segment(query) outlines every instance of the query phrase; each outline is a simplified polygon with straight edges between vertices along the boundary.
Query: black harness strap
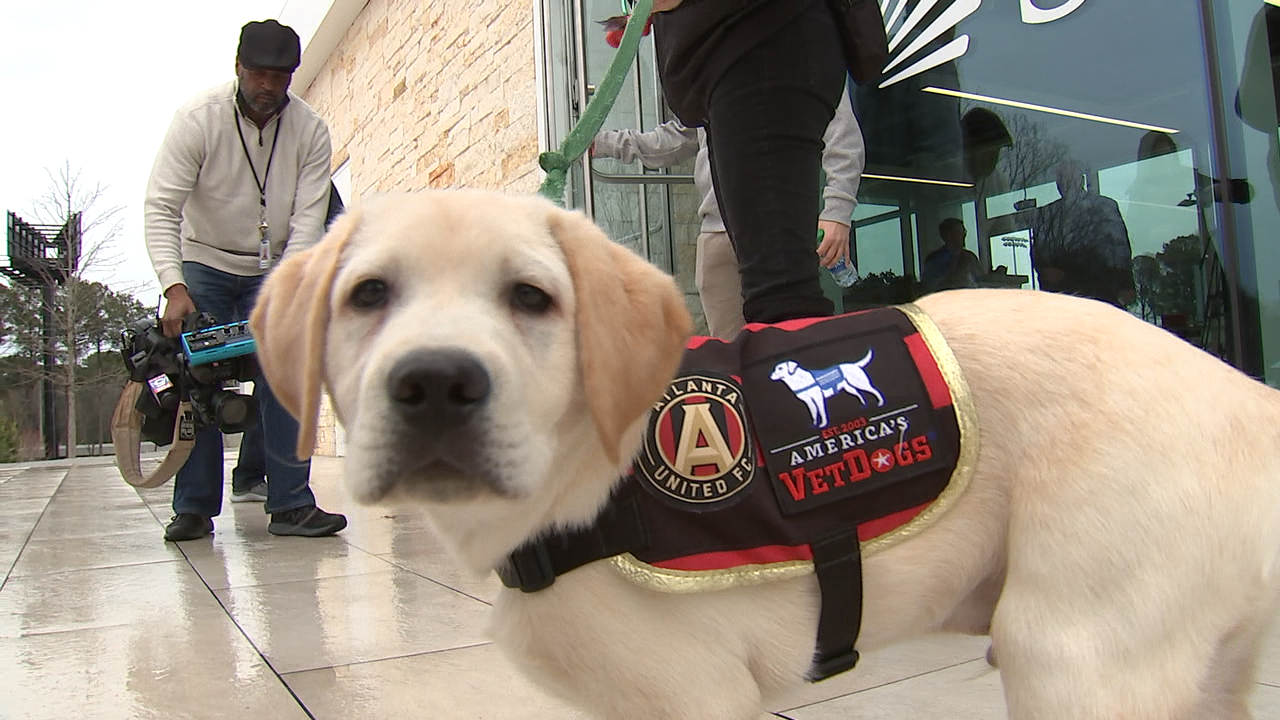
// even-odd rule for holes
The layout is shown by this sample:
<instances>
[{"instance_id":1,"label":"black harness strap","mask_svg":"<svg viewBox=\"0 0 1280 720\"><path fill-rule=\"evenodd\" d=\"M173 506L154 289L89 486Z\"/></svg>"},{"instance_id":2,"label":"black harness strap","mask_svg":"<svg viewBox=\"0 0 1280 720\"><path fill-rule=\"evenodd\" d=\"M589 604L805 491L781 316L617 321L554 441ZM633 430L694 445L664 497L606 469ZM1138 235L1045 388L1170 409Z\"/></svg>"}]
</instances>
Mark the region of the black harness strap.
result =
<instances>
[{"instance_id":1,"label":"black harness strap","mask_svg":"<svg viewBox=\"0 0 1280 720\"><path fill-rule=\"evenodd\" d=\"M553 584L556 577L591 562L642 549L648 545L648 537L640 509L634 499L619 500L615 498L590 527L541 537L525 544L509 555L505 563L496 570L505 587L517 588L527 593L542 590Z\"/></svg>"},{"instance_id":2,"label":"black harness strap","mask_svg":"<svg viewBox=\"0 0 1280 720\"><path fill-rule=\"evenodd\" d=\"M859 655L855 648L860 631L862 615L862 574L860 544L856 529L812 542L813 561L819 584L821 604L817 637L817 649L815 661L808 678L810 682L816 682L851 669L857 664Z\"/></svg>"},{"instance_id":3,"label":"black harness strap","mask_svg":"<svg viewBox=\"0 0 1280 720\"><path fill-rule=\"evenodd\" d=\"M505 586L529 593L540 591L552 585L557 577L591 562L642 549L648 545L647 529L639 505L632 499L614 498L591 527L544 536L523 545L511 554L496 572ZM808 678L813 683L854 668L859 658L855 645L860 631L862 611L862 582L860 548L856 529L812 542L813 560L820 588L821 602L815 661Z\"/></svg>"}]
</instances>

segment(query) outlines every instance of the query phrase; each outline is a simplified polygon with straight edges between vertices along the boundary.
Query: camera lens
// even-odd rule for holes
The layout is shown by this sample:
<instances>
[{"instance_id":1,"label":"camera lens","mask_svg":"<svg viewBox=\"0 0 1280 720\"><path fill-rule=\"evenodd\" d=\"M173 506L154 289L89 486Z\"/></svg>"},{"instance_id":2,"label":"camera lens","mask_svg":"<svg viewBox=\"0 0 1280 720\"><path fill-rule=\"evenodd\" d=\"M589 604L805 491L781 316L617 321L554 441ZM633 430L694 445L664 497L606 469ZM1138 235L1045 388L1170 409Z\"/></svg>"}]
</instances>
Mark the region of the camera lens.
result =
<instances>
[{"instance_id":1,"label":"camera lens","mask_svg":"<svg viewBox=\"0 0 1280 720\"><path fill-rule=\"evenodd\" d=\"M248 415L248 409L247 404L241 396L233 395L228 395L218 406L217 411L217 417L219 425L240 425Z\"/></svg>"},{"instance_id":2,"label":"camera lens","mask_svg":"<svg viewBox=\"0 0 1280 720\"><path fill-rule=\"evenodd\" d=\"M252 397L222 389L216 390L210 399L209 407L212 411L214 421L224 433L242 432L256 424L258 407Z\"/></svg>"}]
</instances>

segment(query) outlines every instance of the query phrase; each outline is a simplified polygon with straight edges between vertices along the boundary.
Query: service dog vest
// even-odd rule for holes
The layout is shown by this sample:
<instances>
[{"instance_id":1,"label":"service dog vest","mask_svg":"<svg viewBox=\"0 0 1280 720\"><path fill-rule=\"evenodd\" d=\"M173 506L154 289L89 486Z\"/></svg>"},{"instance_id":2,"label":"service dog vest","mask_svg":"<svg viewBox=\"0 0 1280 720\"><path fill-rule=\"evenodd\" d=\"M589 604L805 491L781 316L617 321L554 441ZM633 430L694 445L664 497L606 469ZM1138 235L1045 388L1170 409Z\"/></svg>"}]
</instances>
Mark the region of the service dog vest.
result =
<instances>
[{"instance_id":1,"label":"service dog vest","mask_svg":"<svg viewBox=\"0 0 1280 720\"><path fill-rule=\"evenodd\" d=\"M913 304L840 316L749 326L732 342L694 337L666 394L654 405L641 450L592 528L540 538L514 552L498 572L506 585L534 592L551 584L556 575L605 557L633 582L663 592L697 592L758 583L817 572L822 597L817 658L810 679L821 679L854 667L861 606L861 557L902 541L935 521L965 488L978 449L974 411L960 370L934 323Z\"/></svg>"}]
</instances>

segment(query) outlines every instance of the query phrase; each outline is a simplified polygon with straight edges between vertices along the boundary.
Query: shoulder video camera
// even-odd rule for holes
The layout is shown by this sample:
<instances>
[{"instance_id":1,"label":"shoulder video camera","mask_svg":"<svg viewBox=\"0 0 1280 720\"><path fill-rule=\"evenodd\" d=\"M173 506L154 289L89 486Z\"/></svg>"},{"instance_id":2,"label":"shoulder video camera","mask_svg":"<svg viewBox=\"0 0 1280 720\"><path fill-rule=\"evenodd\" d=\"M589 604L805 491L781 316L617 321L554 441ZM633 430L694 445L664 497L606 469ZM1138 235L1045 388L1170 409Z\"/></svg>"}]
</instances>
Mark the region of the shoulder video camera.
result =
<instances>
[{"instance_id":1,"label":"shoulder video camera","mask_svg":"<svg viewBox=\"0 0 1280 720\"><path fill-rule=\"evenodd\" d=\"M252 380L260 374L256 356L256 346L246 321L221 324L204 312L187 317L182 335L176 338L165 337L156 319L149 319L122 333L122 356L131 380L146 385L134 408L143 415L142 436L162 447L172 442L180 403L189 400L192 410L193 432L212 425L227 434L245 431L255 426L259 417L255 399L231 389L229 384Z\"/></svg>"}]
</instances>

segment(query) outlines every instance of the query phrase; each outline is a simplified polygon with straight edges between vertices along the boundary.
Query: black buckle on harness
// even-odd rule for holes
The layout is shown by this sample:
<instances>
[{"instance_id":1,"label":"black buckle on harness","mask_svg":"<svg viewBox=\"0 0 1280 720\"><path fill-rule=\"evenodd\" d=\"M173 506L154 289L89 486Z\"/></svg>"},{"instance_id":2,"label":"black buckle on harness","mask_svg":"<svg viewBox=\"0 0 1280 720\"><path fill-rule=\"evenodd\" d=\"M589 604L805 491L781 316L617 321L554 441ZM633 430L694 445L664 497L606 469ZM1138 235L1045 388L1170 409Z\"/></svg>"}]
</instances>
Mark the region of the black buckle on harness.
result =
<instances>
[{"instance_id":1,"label":"black buckle on harness","mask_svg":"<svg viewBox=\"0 0 1280 720\"><path fill-rule=\"evenodd\" d=\"M518 588L527 593L540 591L554 584L556 575L550 556L544 544L538 541L524 546L511 553L505 562L496 569L498 575L506 587Z\"/></svg>"},{"instance_id":2,"label":"black buckle on harness","mask_svg":"<svg viewBox=\"0 0 1280 720\"><path fill-rule=\"evenodd\" d=\"M847 653L815 661L810 670L808 678L810 682L817 682L852 669L856 666L860 658L859 653L851 648Z\"/></svg>"}]
</instances>

